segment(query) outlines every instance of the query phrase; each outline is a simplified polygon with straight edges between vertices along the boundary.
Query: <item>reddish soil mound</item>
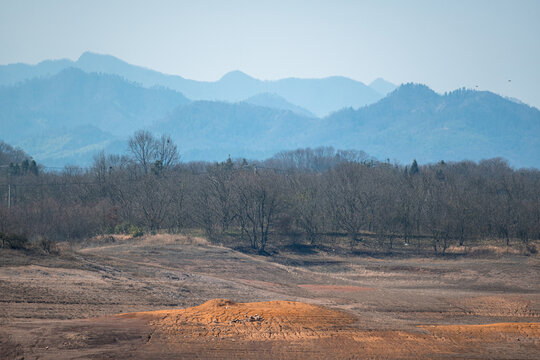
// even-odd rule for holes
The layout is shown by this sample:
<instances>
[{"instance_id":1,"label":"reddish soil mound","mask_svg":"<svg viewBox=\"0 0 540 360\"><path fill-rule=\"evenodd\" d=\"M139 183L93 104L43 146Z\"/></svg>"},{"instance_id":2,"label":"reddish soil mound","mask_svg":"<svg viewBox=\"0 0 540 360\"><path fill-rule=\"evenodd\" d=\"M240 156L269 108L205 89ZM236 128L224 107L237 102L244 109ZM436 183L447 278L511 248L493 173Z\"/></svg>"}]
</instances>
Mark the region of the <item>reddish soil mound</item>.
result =
<instances>
[{"instance_id":1,"label":"reddish soil mound","mask_svg":"<svg viewBox=\"0 0 540 360\"><path fill-rule=\"evenodd\" d=\"M118 315L122 317L153 317L148 324L155 330L153 335L173 341L178 339L207 337L216 338L240 338L244 340L258 340L277 339L288 340L322 338L332 336L355 322L355 317L340 311L303 303L286 301L278 301L247 303L235 303L229 300L215 299L195 307L179 310L146 312Z\"/></svg>"},{"instance_id":2,"label":"reddish soil mound","mask_svg":"<svg viewBox=\"0 0 540 360\"><path fill-rule=\"evenodd\" d=\"M300 287L308 290L315 291L329 291L350 292L365 291L370 290L374 290L371 288L356 286L351 286L329 285L325 285L307 284L303 284L301 285L297 285Z\"/></svg>"},{"instance_id":3,"label":"reddish soil mound","mask_svg":"<svg viewBox=\"0 0 540 360\"><path fill-rule=\"evenodd\" d=\"M409 330L376 330L359 327L356 323L357 318L345 312L299 302L277 301L250 303L235 303L227 300L217 299L192 308L173 310L131 313L83 320L50 321L46 320L20 324L10 328L10 333L0 331L0 358L33 358L63 360L76 358L95 359L214 359L358 359L362 358L415 359L424 358L435 359L450 358L537 359L540 346L540 323L506 323L483 325L431 325Z\"/></svg>"},{"instance_id":4,"label":"reddish soil mound","mask_svg":"<svg viewBox=\"0 0 540 360\"><path fill-rule=\"evenodd\" d=\"M354 325L357 319L348 313L319 306L296 302L278 301L247 303L235 303L228 300L216 299L195 307L179 310L146 312L118 315L122 318L143 319L152 330L147 343L149 349L163 349L186 358L258 358L262 359L287 358L319 359L334 358L357 358L373 357L414 359L418 358L463 357L458 354L477 355L484 358L506 358L510 356L521 358L531 358L540 343L540 323L510 323L483 325L453 325L421 326L419 331L379 331L359 328Z\"/></svg>"}]
</instances>

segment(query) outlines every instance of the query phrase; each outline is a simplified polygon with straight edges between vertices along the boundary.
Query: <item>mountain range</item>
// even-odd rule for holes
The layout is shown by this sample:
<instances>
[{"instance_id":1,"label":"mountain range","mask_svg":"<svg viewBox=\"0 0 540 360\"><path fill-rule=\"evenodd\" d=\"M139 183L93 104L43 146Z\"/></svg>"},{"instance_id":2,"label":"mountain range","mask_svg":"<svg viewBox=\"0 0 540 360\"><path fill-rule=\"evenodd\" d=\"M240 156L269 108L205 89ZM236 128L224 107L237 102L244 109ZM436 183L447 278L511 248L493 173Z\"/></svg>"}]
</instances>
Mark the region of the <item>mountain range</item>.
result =
<instances>
[{"instance_id":1,"label":"mountain range","mask_svg":"<svg viewBox=\"0 0 540 360\"><path fill-rule=\"evenodd\" d=\"M240 71L231 71L215 82L209 82L190 80L177 75L170 75L138 66L132 65L112 56L85 52L75 61L65 59L57 60L46 60L35 65L21 64L0 65L0 86L10 86L29 79L54 75L63 70L70 67L77 68L89 73L97 73L118 75L130 81L138 83L145 87L161 86L183 93L187 97L193 100L210 100L215 101L238 102L262 93L268 93L275 94L296 105L306 109L317 116L323 116L347 106L358 107L376 102L393 90L396 86L382 79L378 79L368 86L361 82L346 78L337 76L320 79L307 79L289 78L273 81L264 81L253 78Z\"/></svg>"},{"instance_id":2,"label":"mountain range","mask_svg":"<svg viewBox=\"0 0 540 360\"><path fill-rule=\"evenodd\" d=\"M135 131L142 128L155 132L170 134L179 147L183 160L223 160L228 156L261 159L280 151L304 147L331 146L336 148L362 150L378 158L408 163L415 159L422 163L430 162L505 157L513 166L540 168L540 110L490 92L461 89L441 95L421 84L406 84L396 87L380 78L368 86L346 78L308 79L287 79L271 82L257 80L239 72L230 73L217 82L211 83L196 82L133 66L111 57L86 53L77 61L78 67L66 60L46 61L34 66L17 64L0 66L0 139L22 148L40 162L49 166L62 166L66 164L90 165L94 154L100 150L117 153L127 151L126 139ZM353 99L356 89L370 89L380 95L379 99L362 106L343 97L328 95L333 86L338 86L345 95L349 89ZM168 79L175 84L192 84L191 95L206 88L209 93L225 95L229 88L228 101L191 97L158 79ZM346 104L323 117L313 105L305 106L293 99L317 99L322 104L337 104L336 98Z\"/></svg>"},{"instance_id":3,"label":"mountain range","mask_svg":"<svg viewBox=\"0 0 540 360\"><path fill-rule=\"evenodd\" d=\"M540 111L535 108L509 100L491 92L460 89L441 95L436 93L425 85L413 84L404 84L377 103L360 109L345 109L323 119L321 127L316 131L325 137L319 139L319 144L338 146L344 148L361 148L379 158L394 158L401 161L408 159L416 159L422 163L444 160L478 160L496 157L505 157L513 166L526 167L540 167Z\"/></svg>"}]
</instances>

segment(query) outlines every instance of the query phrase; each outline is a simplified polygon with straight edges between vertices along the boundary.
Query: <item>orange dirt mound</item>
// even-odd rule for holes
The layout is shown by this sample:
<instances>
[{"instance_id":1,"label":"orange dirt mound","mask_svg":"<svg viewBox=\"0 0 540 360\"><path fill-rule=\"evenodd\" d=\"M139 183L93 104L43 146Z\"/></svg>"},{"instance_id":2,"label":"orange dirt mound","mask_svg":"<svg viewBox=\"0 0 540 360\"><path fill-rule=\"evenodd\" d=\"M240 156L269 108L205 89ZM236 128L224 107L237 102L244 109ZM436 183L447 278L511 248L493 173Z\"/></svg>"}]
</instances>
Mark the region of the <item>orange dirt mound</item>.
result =
<instances>
[{"instance_id":1,"label":"orange dirt mound","mask_svg":"<svg viewBox=\"0 0 540 360\"><path fill-rule=\"evenodd\" d=\"M353 324L357 318L344 312L323 307L298 302L284 301L276 301L249 303L237 303L222 299L215 299L195 307L177 310L146 312L119 315L117 316L151 318L149 324L154 330L154 335L172 341L179 339L208 337L215 338L235 338L239 337L245 340L258 340L277 339L290 340L329 337Z\"/></svg>"},{"instance_id":2,"label":"orange dirt mound","mask_svg":"<svg viewBox=\"0 0 540 360\"><path fill-rule=\"evenodd\" d=\"M540 323L507 323L483 325L421 325L419 331L361 329L357 323L357 318L347 313L315 305L288 301L276 301L249 303L237 303L222 299L215 299L195 307L176 310L145 312L117 315L117 320L124 319L132 321L142 320L150 329L143 351L154 354L174 354L179 358L250 358L265 359L288 358L314 359L389 358L412 359L423 358L514 358L533 359L538 351L540 343Z\"/></svg>"}]
</instances>

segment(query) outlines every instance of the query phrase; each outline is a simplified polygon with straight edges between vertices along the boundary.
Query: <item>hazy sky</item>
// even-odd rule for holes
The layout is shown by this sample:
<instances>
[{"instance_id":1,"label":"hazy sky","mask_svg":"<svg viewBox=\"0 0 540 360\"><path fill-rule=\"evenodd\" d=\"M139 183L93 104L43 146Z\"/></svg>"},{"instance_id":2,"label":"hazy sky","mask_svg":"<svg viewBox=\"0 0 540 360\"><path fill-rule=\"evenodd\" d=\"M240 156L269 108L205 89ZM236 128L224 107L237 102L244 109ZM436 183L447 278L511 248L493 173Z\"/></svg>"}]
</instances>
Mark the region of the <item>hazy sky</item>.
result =
<instances>
[{"instance_id":1,"label":"hazy sky","mask_svg":"<svg viewBox=\"0 0 540 360\"><path fill-rule=\"evenodd\" d=\"M45 59L69 58L75 60L85 51L110 54L134 64L198 80L216 80L228 71L238 69L260 79L276 79L286 77L320 77L342 75L368 83L379 76L398 84L404 82L421 82L440 92L466 87L485 89L517 98L540 108L540 0L488 0L314 1L254 1L226 0L220 1L52 0L48 1L0 0L0 64L19 62L36 63Z\"/></svg>"}]
</instances>

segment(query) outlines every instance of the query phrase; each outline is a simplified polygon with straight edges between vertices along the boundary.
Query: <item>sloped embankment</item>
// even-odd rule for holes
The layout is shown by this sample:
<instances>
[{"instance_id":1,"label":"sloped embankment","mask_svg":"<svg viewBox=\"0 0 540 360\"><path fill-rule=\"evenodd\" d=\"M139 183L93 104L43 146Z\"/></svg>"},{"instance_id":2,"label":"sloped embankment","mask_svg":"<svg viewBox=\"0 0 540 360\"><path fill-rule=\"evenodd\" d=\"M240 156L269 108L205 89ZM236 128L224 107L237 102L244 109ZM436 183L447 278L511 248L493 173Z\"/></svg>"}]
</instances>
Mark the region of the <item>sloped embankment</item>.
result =
<instances>
[{"instance_id":1,"label":"sloped embankment","mask_svg":"<svg viewBox=\"0 0 540 360\"><path fill-rule=\"evenodd\" d=\"M121 317L140 317L150 319L149 324L154 330L154 336L173 342L183 339L212 338L235 338L260 341L269 340L301 340L335 336L339 332L350 328L355 321L355 317L344 312L323 307L304 303L287 301L277 301L246 303L237 303L222 299L215 299L195 307L184 309L163 311L143 312L117 315Z\"/></svg>"},{"instance_id":2,"label":"sloped embankment","mask_svg":"<svg viewBox=\"0 0 540 360\"><path fill-rule=\"evenodd\" d=\"M196 307L174 310L132 313L117 315L119 319L143 319L153 331L148 337L147 344L187 358L193 357L216 358L276 358L274 357L321 359L331 354L333 358L368 357L401 358L420 358L461 357L465 354L490 358L506 358L514 356L525 359L532 358L540 345L540 323L513 323L478 325L441 325L419 326L417 331L377 330L363 329L357 326L357 318L349 313L311 304L287 301L277 301L246 303L237 303L222 299L214 299Z\"/></svg>"}]
</instances>

